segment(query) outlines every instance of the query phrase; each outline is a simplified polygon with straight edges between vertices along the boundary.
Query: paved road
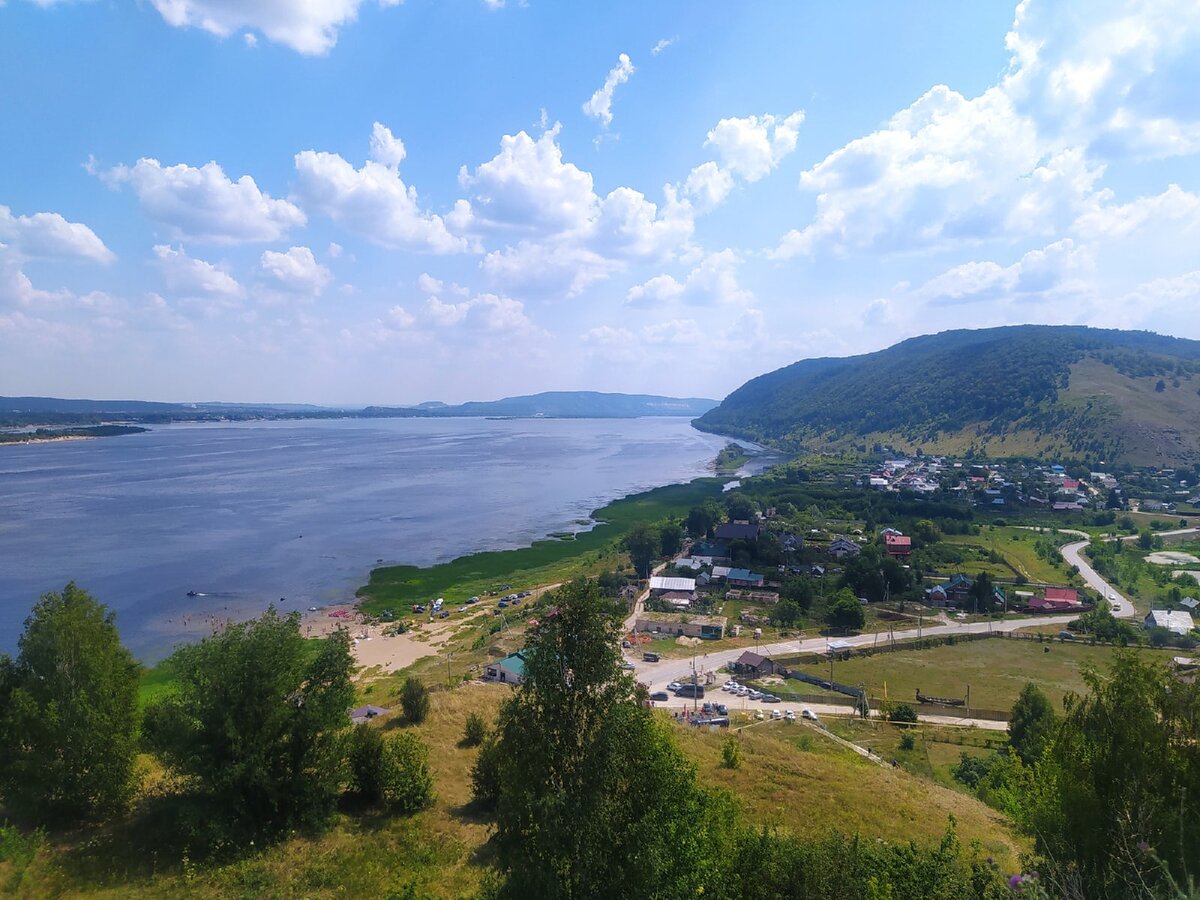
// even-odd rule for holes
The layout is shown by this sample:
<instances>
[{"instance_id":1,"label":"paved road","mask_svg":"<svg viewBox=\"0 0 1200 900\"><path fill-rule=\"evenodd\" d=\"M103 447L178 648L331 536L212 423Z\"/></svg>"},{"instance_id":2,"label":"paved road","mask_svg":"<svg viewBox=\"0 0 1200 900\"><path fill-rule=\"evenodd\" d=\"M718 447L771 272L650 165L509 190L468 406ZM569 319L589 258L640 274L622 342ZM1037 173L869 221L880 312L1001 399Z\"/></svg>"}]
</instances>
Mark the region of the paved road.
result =
<instances>
[{"instance_id":1,"label":"paved road","mask_svg":"<svg viewBox=\"0 0 1200 900\"><path fill-rule=\"evenodd\" d=\"M731 713L746 713L752 716L757 708L764 712L764 721L770 721L771 710L775 709L784 714L789 708L794 711L798 718L803 707L810 709L821 717L856 716L851 707L845 705L787 701L776 704L766 704L720 691L719 686L714 686L705 696L706 701L726 704ZM990 730L1007 730L1008 722L998 720L980 719L949 715L920 715L920 721L931 724L962 727L974 727ZM655 702L653 707L670 711L692 710L696 707L691 699L678 698L672 695L670 700ZM873 709L870 714L874 718L880 718L880 711ZM697 706L705 702L699 701Z\"/></svg>"}]
</instances>

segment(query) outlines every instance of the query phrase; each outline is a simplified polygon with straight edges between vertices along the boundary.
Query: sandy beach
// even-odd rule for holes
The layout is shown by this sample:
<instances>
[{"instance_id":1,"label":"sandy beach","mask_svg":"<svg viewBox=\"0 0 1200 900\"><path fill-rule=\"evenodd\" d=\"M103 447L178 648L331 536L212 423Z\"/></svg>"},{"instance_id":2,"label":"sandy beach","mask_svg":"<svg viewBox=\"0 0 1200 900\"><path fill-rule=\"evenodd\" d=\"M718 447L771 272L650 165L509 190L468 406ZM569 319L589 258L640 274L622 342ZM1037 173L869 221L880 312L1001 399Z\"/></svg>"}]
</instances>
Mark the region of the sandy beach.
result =
<instances>
[{"instance_id":1,"label":"sandy beach","mask_svg":"<svg viewBox=\"0 0 1200 900\"><path fill-rule=\"evenodd\" d=\"M384 636L383 632L387 625L363 625L363 618L352 604L339 604L304 613L300 629L306 637L324 637L343 627L350 633L352 640L351 648L357 664L365 669L378 668L386 674L405 668L423 657L435 655L453 635L453 626L448 622L426 625L399 635Z\"/></svg>"}]
</instances>

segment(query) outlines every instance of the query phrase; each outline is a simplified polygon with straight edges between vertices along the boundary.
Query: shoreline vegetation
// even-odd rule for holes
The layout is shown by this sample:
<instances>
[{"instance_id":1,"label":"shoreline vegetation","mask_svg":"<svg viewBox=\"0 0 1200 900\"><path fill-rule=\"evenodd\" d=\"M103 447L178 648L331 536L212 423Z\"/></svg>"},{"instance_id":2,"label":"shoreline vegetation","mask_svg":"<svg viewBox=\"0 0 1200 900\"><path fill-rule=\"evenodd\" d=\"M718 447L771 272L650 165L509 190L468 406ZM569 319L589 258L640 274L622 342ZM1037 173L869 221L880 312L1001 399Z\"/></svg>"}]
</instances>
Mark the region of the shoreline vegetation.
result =
<instances>
[{"instance_id":1,"label":"shoreline vegetation","mask_svg":"<svg viewBox=\"0 0 1200 900\"><path fill-rule=\"evenodd\" d=\"M638 523L672 517L683 518L691 508L721 496L726 479L707 475L687 483L667 485L620 498L590 513L594 527L576 533L569 539L560 531L520 548L472 553L433 566L391 565L372 569L368 583L357 590L356 601L360 611L377 617L390 610L399 618L406 606L443 596L447 605L457 605L469 597L509 584L516 590L558 582L610 565L620 540Z\"/></svg>"},{"instance_id":2,"label":"shoreline vegetation","mask_svg":"<svg viewBox=\"0 0 1200 900\"><path fill-rule=\"evenodd\" d=\"M66 428L56 428L40 427L32 431L14 432L0 432L0 445L58 442L72 440L83 440L149 432L148 428L132 425L103 424L101 425Z\"/></svg>"}]
</instances>

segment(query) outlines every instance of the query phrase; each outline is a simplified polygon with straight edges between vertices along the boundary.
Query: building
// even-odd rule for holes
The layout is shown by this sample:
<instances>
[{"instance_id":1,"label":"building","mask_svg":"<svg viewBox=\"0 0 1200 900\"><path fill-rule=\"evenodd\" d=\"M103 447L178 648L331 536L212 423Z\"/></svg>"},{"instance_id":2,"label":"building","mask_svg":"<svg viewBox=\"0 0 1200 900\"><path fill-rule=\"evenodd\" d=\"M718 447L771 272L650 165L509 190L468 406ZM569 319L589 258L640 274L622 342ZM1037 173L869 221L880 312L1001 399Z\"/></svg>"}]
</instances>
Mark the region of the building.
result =
<instances>
[{"instance_id":1,"label":"building","mask_svg":"<svg viewBox=\"0 0 1200 900\"><path fill-rule=\"evenodd\" d=\"M740 587L757 588L763 586L765 579L763 575L741 568L730 568L725 577L728 584L733 587Z\"/></svg>"},{"instance_id":2,"label":"building","mask_svg":"<svg viewBox=\"0 0 1200 900\"><path fill-rule=\"evenodd\" d=\"M757 676L772 675L787 676L787 669L770 658L755 652L747 650L735 661L730 665L730 669L735 673L745 676Z\"/></svg>"},{"instance_id":3,"label":"building","mask_svg":"<svg viewBox=\"0 0 1200 900\"><path fill-rule=\"evenodd\" d=\"M861 547L856 543L843 536L839 536L830 542L828 550L831 555L840 560L849 557L854 558L859 556L861 552Z\"/></svg>"},{"instance_id":4,"label":"building","mask_svg":"<svg viewBox=\"0 0 1200 900\"><path fill-rule=\"evenodd\" d=\"M667 592L657 595L657 599L675 608L683 610L689 609L692 605L695 599L695 595L693 593L681 591L667 591Z\"/></svg>"},{"instance_id":5,"label":"building","mask_svg":"<svg viewBox=\"0 0 1200 900\"><path fill-rule=\"evenodd\" d=\"M1183 611L1153 610L1145 617L1144 626L1147 630L1158 627L1164 628L1173 633L1181 636L1188 635L1195 627L1190 613Z\"/></svg>"},{"instance_id":6,"label":"building","mask_svg":"<svg viewBox=\"0 0 1200 900\"><path fill-rule=\"evenodd\" d=\"M749 540L756 541L759 535L759 525L755 523L731 522L717 526L714 535L717 540L727 541L736 540Z\"/></svg>"},{"instance_id":7,"label":"building","mask_svg":"<svg viewBox=\"0 0 1200 900\"><path fill-rule=\"evenodd\" d=\"M649 580L649 587L652 595L656 595L671 592L681 592L689 594L694 593L696 585L695 578L663 576L652 576Z\"/></svg>"},{"instance_id":8,"label":"building","mask_svg":"<svg viewBox=\"0 0 1200 900\"><path fill-rule=\"evenodd\" d=\"M484 669L484 679L509 684L521 684L524 679L526 658L521 650L499 660L487 664Z\"/></svg>"},{"instance_id":9,"label":"building","mask_svg":"<svg viewBox=\"0 0 1200 900\"><path fill-rule=\"evenodd\" d=\"M912 552L912 542L910 537L898 534L885 534L885 548L887 553L894 558L906 558L910 556Z\"/></svg>"},{"instance_id":10,"label":"building","mask_svg":"<svg viewBox=\"0 0 1200 900\"><path fill-rule=\"evenodd\" d=\"M946 582L935 586L926 592L927 605L939 608L947 608L967 605L970 598L970 592L973 586L973 580L958 572Z\"/></svg>"},{"instance_id":11,"label":"building","mask_svg":"<svg viewBox=\"0 0 1200 900\"><path fill-rule=\"evenodd\" d=\"M691 637L709 640L717 640L723 638L728 618L721 616L681 615L679 614L646 612L637 617L634 630L638 632Z\"/></svg>"},{"instance_id":12,"label":"building","mask_svg":"<svg viewBox=\"0 0 1200 900\"><path fill-rule=\"evenodd\" d=\"M1045 591L1044 596L1030 600L1028 606L1030 610L1042 612L1068 612L1079 611L1085 608L1085 604L1079 600L1078 591L1068 588L1048 587Z\"/></svg>"}]
</instances>

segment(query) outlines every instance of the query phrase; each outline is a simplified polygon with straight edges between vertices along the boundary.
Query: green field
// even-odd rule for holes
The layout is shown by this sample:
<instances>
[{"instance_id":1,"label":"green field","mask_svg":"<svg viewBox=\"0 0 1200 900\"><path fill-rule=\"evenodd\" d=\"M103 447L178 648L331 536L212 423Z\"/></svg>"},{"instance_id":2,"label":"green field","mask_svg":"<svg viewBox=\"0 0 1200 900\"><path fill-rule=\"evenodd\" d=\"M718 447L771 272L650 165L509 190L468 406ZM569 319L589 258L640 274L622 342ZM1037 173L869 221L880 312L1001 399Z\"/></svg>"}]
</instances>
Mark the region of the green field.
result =
<instances>
[{"instance_id":1,"label":"green field","mask_svg":"<svg viewBox=\"0 0 1200 900\"><path fill-rule=\"evenodd\" d=\"M1055 534L1051 532L1040 533L1013 526L987 526L977 535L946 535L942 542L957 546L978 548L984 552L995 551L1008 564L991 562L985 559L973 560L964 563L961 569L965 574L974 575L986 570L995 578L1011 579L1018 574L1023 575L1030 582L1064 584L1067 578L1066 569L1060 558L1056 564L1049 563L1036 554L1035 543L1039 540L1050 540L1060 546L1074 539L1071 535Z\"/></svg>"},{"instance_id":2,"label":"green field","mask_svg":"<svg viewBox=\"0 0 1200 900\"><path fill-rule=\"evenodd\" d=\"M671 516L684 517L690 508L710 498L720 498L724 479L703 478L684 484L667 486L621 499L591 513L599 524L571 540L541 540L525 548L471 554L434 567L392 566L373 569L369 583L357 592L365 599L364 610L373 613L443 595L448 604L460 603L468 597L508 583L515 590L561 581L598 568L617 568L620 561L615 545L635 524L652 522Z\"/></svg>"},{"instance_id":3,"label":"green field","mask_svg":"<svg viewBox=\"0 0 1200 900\"><path fill-rule=\"evenodd\" d=\"M1115 650L1109 647L1051 641L1045 643L1007 638L994 638L920 650L912 649L833 662L833 680L850 685L864 685L871 697L882 698L885 690L890 701L914 702L917 689L929 696L963 699L970 684L972 706L981 709L1008 710L1027 681L1036 683L1058 708L1065 693L1085 690L1081 672L1087 666L1104 669ZM796 670L828 679L830 664L822 663L791 666ZM799 694L819 693L821 688L800 682L787 682ZM1167 663L1173 654L1169 651L1139 650Z\"/></svg>"}]
</instances>

